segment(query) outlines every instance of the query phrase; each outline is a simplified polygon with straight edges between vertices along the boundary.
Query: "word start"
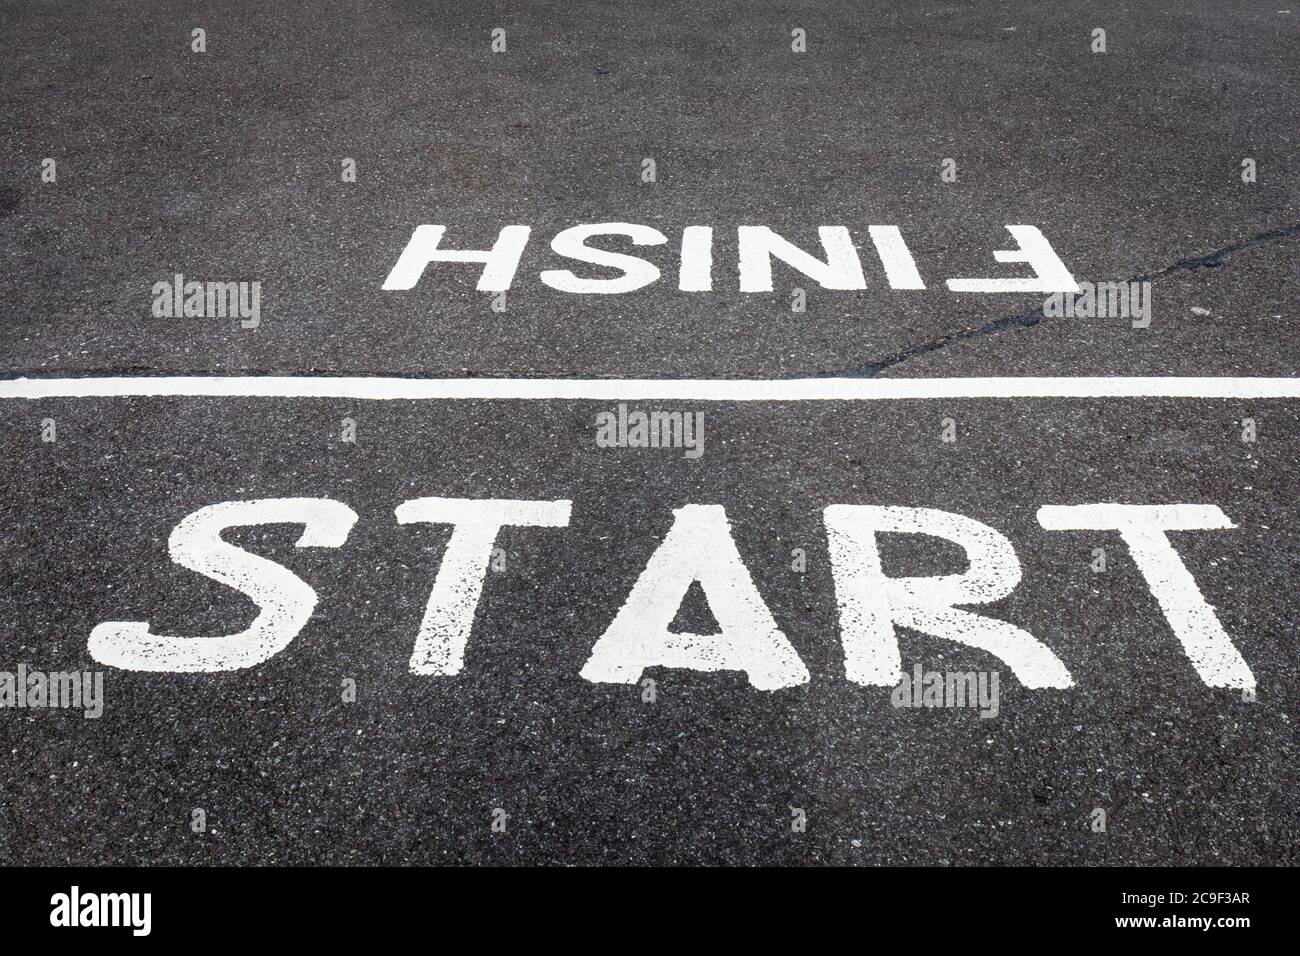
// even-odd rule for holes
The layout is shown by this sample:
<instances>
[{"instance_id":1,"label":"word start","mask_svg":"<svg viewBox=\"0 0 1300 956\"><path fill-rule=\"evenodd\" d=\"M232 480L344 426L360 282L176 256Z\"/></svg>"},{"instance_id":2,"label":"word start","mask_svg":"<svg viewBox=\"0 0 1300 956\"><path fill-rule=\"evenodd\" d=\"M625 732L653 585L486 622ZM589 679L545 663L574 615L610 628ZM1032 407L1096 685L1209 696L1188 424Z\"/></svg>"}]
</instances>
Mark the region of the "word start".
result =
<instances>
[{"instance_id":1,"label":"word start","mask_svg":"<svg viewBox=\"0 0 1300 956\"><path fill-rule=\"evenodd\" d=\"M1074 685L1068 668L1052 649L1020 626L967 609L1005 599L1021 580L1021 566L1012 542L997 530L969 517L938 509L835 504L823 511L847 679L862 686L894 687L904 676L896 629L900 627L977 649L1001 660L1024 687L1066 689ZM648 667L744 672L753 688L770 691L808 683L810 673L778 625L739 553L723 505L689 504L682 507L579 673L590 682L636 684ZM284 566L222 539L225 529L277 524L303 527L296 548L341 548L359 516L343 502L328 498L293 497L224 502L203 507L182 519L168 538L173 562L245 594L260 610L246 630L218 638L155 634L147 622L106 622L92 628L88 653L103 665L136 671L223 672L256 666L288 647L312 616L318 600L314 589ZM1166 533L1231 529L1234 525L1219 507L1207 504L1144 505L1100 503L1040 507L1036 519L1045 530L1118 533L1196 674L1208 686L1255 690L1255 678L1168 538ZM397 524L450 525L451 531L414 643L408 669L418 675L457 675L461 670L487 572L502 528L567 528L571 501L423 497L404 501L394 511ZM884 574L878 538L886 534L928 535L952 542L965 552L968 568L960 574L894 577ZM719 630L708 635L672 632L671 626L690 587L699 582Z\"/></svg>"}]
</instances>

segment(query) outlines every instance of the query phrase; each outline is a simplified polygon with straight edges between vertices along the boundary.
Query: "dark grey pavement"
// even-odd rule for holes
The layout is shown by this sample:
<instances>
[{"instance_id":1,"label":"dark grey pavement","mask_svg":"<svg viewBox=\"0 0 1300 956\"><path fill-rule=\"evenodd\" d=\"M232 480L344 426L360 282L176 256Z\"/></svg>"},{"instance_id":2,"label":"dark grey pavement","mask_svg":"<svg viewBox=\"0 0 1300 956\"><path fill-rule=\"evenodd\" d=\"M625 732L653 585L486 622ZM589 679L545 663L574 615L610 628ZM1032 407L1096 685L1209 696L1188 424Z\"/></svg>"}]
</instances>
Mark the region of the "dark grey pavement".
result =
<instances>
[{"instance_id":1,"label":"dark grey pavement","mask_svg":"<svg viewBox=\"0 0 1300 956\"><path fill-rule=\"evenodd\" d=\"M86 637L103 620L148 620L164 632L214 636L243 629L255 612L245 596L170 563L166 537L185 515L213 502L285 496L334 497L361 516L344 548L298 550L284 525L227 535L298 573L320 596L313 619L287 649L253 670L174 676L107 669L105 715L0 709L0 863L496 862L961 863L1295 863L1300 847L1298 612L1300 401L1157 399L667 404L706 412L705 454L596 447L593 402L390 402L236 399L0 400L0 668L94 669ZM0 7L0 366L3 377L251 373L558 378L780 378L810 376L1292 376L1300 353L1293 327L1300 284L1300 11L1284 3L966 3L7 3ZM888 691L847 682L822 513L829 504L899 505L957 511L1009 536L1025 571L1013 595L984 609L1043 640L1075 676L1072 690L1027 690L990 654L908 631L900 639L905 665L1003 672L1001 714L894 709ZM812 675L804 687L759 692L740 674L657 669L653 704L634 686L588 683L578 673L682 505L723 504L757 588ZM1098 502L1218 504L1238 528L1173 534L1178 551L1258 682L1257 701L1201 682L1116 534L1043 531L1038 506ZM506 571L488 573L462 674L417 677L406 666L448 529L396 523L400 502L429 495L573 500L569 528L505 530ZM1015 222L1037 225L1078 280L1152 280L1153 323L1038 316L1041 294L954 295L947 277L1012 274L992 259ZM659 282L628 295L571 295L544 286L538 271L569 266L548 248L561 228L606 220L645 223L666 233L668 245L636 251L662 268ZM868 289L836 293L781 269L770 295L736 290L736 226L762 224L815 251L818 225L848 225L860 245ZM447 247L485 248L508 223L534 227L503 314L475 287L477 265L434 265L409 293L379 289L415 225L447 224ZM150 286L173 275L261 282L262 322L152 316ZM676 246L686 225L715 227L715 292L678 292ZM884 548L890 574L960 573L960 551L935 539L897 537ZM864 230L898 224L928 289L890 290ZM685 623L707 630L708 614L688 600ZM790 313L793 286L808 288L808 311ZM1089 52L1092 28L1107 30L1107 53ZM356 444L338 441L343 417L357 421ZM1104 575L1088 566L1098 545L1111 557ZM356 159L357 182L340 182L341 159ZM490 830L493 807L510 814L505 834ZM790 52L794 27L807 30L807 53ZM939 441L943 418L955 419L959 441ZM206 30L207 53L189 51L193 28ZM943 158L957 160L957 183L940 181ZM791 807L807 811L807 832L792 832ZM656 159L657 183L641 182L643 158ZM807 551L807 572L790 570L791 549ZM1241 182L1245 157L1257 160L1258 182ZM192 809L206 810L207 832L190 831ZM339 700L344 678L357 681L357 702ZM1106 833L1089 829L1093 809L1107 810ZM57 160L57 182L40 181L45 157Z\"/></svg>"}]
</instances>

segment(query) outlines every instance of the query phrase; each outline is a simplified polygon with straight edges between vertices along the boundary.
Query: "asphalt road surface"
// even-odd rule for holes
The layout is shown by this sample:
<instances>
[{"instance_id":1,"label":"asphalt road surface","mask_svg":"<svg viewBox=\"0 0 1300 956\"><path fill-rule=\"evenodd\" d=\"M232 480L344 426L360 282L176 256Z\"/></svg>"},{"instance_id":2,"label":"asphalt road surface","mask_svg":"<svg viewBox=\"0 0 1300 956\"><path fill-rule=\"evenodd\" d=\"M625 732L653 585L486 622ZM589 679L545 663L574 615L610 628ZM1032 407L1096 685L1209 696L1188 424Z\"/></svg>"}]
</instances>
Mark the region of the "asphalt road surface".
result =
<instances>
[{"instance_id":1,"label":"asphalt road surface","mask_svg":"<svg viewBox=\"0 0 1300 956\"><path fill-rule=\"evenodd\" d=\"M46 706L0 708L0 863L817 863L1286 864L1300 856L1298 603L1300 399L1283 394L1103 395L1111 378L1289 379L1300 356L1294 325L1300 280L1300 11L1279 0L1112 3L486 2L72 3L3 1L0 20L0 374L65 383L41 399L0 391L0 670L102 674L103 716ZM846 663L845 554L834 549L827 507L928 508L981 522L1011 543L1021 579L962 606L1023 631L1069 674L1068 686L1038 686L1003 655L898 622L901 670L999 676L996 716L971 707L898 707L891 687L852 679ZM189 514L226 501L329 498L357 515L341 545L296 547L302 522L229 529L226 540L283 566L316 593L310 619L280 648L239 669L179 672L108 663L89 646L97 625L130 620L197 643L246 631L260 611L248 593L172 562L167 540ZM673 641L632 597L693 506L721 506L730 524L660 560L726 570L722 585L690 584L669 627L705 661L727 640L767 640L804 679L768 689L752 670L650 665L626 682L590 679L589 658L627 604L626 629ZM410 660L453 527L397 520L402 503L425 497L572 502L562 527L502 527L467 605L471 626L458 673L414 673ZM1098 503L1214 506L1233 525L1166 536L1249 680L1194 661L1130 546L1116 530L1050 530L1038 509ZM1098 381L1095 396L916 397L876 400L642 398L622 380L886 381L1013 377ZM77 395L91 377L176 381L183 375L543 382L538 397L427 398ZM995 251L1016 249L1007 225L1033 225L1077 282L1150 282L1150 320L1044 314L1045 291L954 292L948 279L1033 275ZM741 226L764 226L823 261L820 226L848 228L866 288L835 289L778 260L770 291L746 291L738 278ZM658 280L619 294L575 294L541 279L549 270L606 280L620 271L563 257L550 242L582 223L636 223L663 233L662 245L605 235L589 243L655 263ZM445 225L442 248L488 250L507 225L532 227L504 298L477 286L483 264L432 262L410 290L382 288L419 224ZM596 423L626 407L702 415L702 449L603 447ZM934 534L880 534L886 577L974 574L961 545ZM174 278L257 284L257 315L168 315ZM711 290L680 289L684 229L713 227ZM891 282L867 226L896 225L925 288ZM755 592L782 634L723 625ZM554 398L568 381L616 383L604 398Z\"/></svg>"}]
</instances>

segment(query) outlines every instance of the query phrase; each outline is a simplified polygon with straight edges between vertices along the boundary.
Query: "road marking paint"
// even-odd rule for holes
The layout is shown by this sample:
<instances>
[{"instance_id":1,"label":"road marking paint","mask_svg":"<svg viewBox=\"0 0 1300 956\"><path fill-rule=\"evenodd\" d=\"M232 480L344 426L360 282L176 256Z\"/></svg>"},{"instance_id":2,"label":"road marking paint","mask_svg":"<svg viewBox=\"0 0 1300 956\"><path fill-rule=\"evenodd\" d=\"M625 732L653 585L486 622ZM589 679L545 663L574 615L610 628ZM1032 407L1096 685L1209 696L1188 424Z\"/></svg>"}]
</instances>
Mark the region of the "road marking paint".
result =
<instances>
[{"instance_id":1,"label":"road marking paint","mask_svg":"<svg viewBox=\"0 0 1300 956\"><path fill-rule=\"evenodd\" d=\"M809 683L810 674L772 615L737 549L725 510L721 505L689 504L673 511L674 523L640 575L612 623L596 643L579 675L592 682L637 684L646 668L660 666L707 672L723 670L743 671L755 689L774 690ZM720 632L710 635L671 632L670 628L690 585L700 583Z\"/></svg>"},{"instance_id":2,"label":"road marking paint","mask_svg":"<svg viewBox=\"0 0 1300 956\"><path fill-rule=\"evenodd\" d=\"M221 375L215 376L94 376L70 378L20 378L0 380L0 399L188 397L383 400L566 400L621 401L666 400L739 402L856 401L1055 398L1064 399L1144 398L1236 399L1300 399L1300 377L949 377L877 379L853 378L762 379L615 379L433 378Z\"/></svg>"},{"instance_id":3,"label":"road marking paint","mask_svg":"<svg viewBox=\"0 0 1300 956\"><path fill-rule=\"evenodd\" d=\"M568 527L572 503L568 500L542 501L496 499L481 500L437 497L425 497L404 501L395 511L399 524L428 523L453 525L453 530L442 557L420 626L409 668L412 674L453 675L460 672L495 542L503 526Z\"/></svg>"},{"instance_id":4,"label":"road marking paint","mask_svg":"<svg viewBox=\"0 0 1300 956\"><path fill-rule=\"evenodd\" d=\"M848 226L819 225L818 232L824 260L800 247L765 225L737 225L739 292L745 293L773 292L773 259L829 290L860 290L868 288L858 250ZM566 270L546 270L537 275L543 284L562 292L578 294L622 294L636 291L660 280L660 268L646 259L590 246L587 240L606 235L628 239L636 246L658 246L670 242L663 232L650 226L623 221L574 225L559 232L551 242L552 251L564 258L619 270L622 276L587 279ZM532 227L518 223L502 228L491 250L441 248L447 227L440 224L418 224L381 287L385 291L413 290L433 263L482 264L477 291L504 292L513 285ZM996 262L1024 264L1033 273L1033 277L959 278L947 280L949 290L960 293L1043 292L1080 292L1071 273L1036 226L1011 224L1005 227L1018 245L1015 249L993 251ZM684 226L680 246L679 290L696 292L713 292L713 227L705 225ZM891 289L926 289L897 225L869 225L868 232L884 267Z\"/></svg>"},{"instance_id":5,"label":"road marking paint","mask_svg":"<svg viewBox=\"0 0 1300 956\"><path fill-rule=\"evenodd\" d=\"M1236 528L1227 515L1215 505L1179 504L1149 506L1103 503L1065 506L1042 506L1037 513L1038 522L1047 530L1069 530L1118 531L1188 657L1207 686L1254 689L1256 680L1164 532Z\"/></svg>"},{"instance_id":6,"label":"road marking paint","mask_svg":"<svg viewBox=\"0 0 1300 956\"><path fill-rule=\"evenodd\" d=\"M993 528L957 513L928 509L835 504L824 511L847 680L863 686L894 686L904 676L896 632L899 626L985 651L1007 664L1025 688L1069 689L1075 684L1062 659L1025 629L963 608L1004 600L1021 581L1021 567L1011 541ZM811 675L767 606L738 550L724 506L690 503L673 510L674 521L579 673L591 683L638 683L647 667L742 671L754 688L767 691L807 684ZM87 649L94 661L125 670L183 673L235 671L263 663L289 646L312 617L318 602L315 590L286 567L222 539L224 529L269 524L303 525L296 547L342 548L359 515L335 499L299 497L220 502L183 517L168 539L172 562L243 593L259 607L257 619L237 634L200 638L155 634L147 621L107 621L92 628ZM1216 506L1200 504L1126 505L1099 503L1040 507L1037 520L1047 530L1118 530L1143 577L1204 685L1255 690L1254 676L1164 532L1233 529L1235 524ZM471 499L428 497L407 500L395 509L398 524L452 524L409 662L412 674L450 676L462 672L495 541L503 527L567 528L572 510L571 500ZM969 569L959 574L889 577L883 571L877 536L896 533L933 535L955 543L965 551ZM719 629L714 635L670 631L687 591L698 581Z\"/></svg>"},{"instance_id":7,"label":"road marking paint","mask_svg":"<svg viewBox=\"0 0 1300 956\"><path fill-rule=\"evenodd\" d=\"M1060 659L1045 645L1020 627L958 607L996 602L1010 594L1021 580L1021 566L1011 541L995 529L964 515L934 509L859 505L831 505L824 512L834 584L839 606L847 679L862 685L896 686L904 675L895 625L990 652L1008 665L1027 688L1072 688L1073 679ZM884 573L876 536L885 532L933 535L957 544L966 554L969 569L959 574L891 578Z\"/></svg>"},{"instance_id":8,"label":"road marking paint","mask_svg":"<svg viewBox=\"0 0 1300 956\"><path fill-rule=\"evenodd\" d=\"M97 662L122 669L159 672L218 672L242 669L264 662L289 645L311 618L317 604L316 590L282 565L222 540L224 529L276 523L302 524L304 530L295 547L343 547L358 516L351 508L333 499L301 497L222 502L197 510L181 521L169 537L169 549L173 562L246 594L259 608L258 616L244 631L226 636L198 639L153 633L148 622L118 621L101 623L92 630L88 642L89 655Z\"/></svg>"}]
</instances>

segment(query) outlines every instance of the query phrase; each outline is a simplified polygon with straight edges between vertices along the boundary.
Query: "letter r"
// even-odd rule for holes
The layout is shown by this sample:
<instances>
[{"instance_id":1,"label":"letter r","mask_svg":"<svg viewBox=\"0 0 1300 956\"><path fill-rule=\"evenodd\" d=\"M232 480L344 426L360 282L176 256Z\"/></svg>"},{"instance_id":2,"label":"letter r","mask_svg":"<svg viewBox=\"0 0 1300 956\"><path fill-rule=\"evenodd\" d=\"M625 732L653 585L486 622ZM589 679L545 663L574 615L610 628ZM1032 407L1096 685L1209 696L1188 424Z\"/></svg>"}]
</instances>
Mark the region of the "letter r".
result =
<instances>
[{"instance_id":1,"label":"letter r","mask_svg":"<svg viewBox=\"0 0 1300 956\"><path fill-rule=\"evenodd\" d=\"M956 605L985 604L1006 597L1021 579L1021 568L1010 541L993 528L962 515L933 509L845 505L832 505L824 513L848 679L862 685L892 686L901 680L901 658L895 631L897 625L985 650L1006 662L1023 685L1029 688L1069 688L1073 680L1058 656L1029 633L1011 624L962 609ZM934 535L960 545L968 556L969 568L964 574L890 578L883 573L877 535L885 532Z\"/></svg>"}]
</instances>

